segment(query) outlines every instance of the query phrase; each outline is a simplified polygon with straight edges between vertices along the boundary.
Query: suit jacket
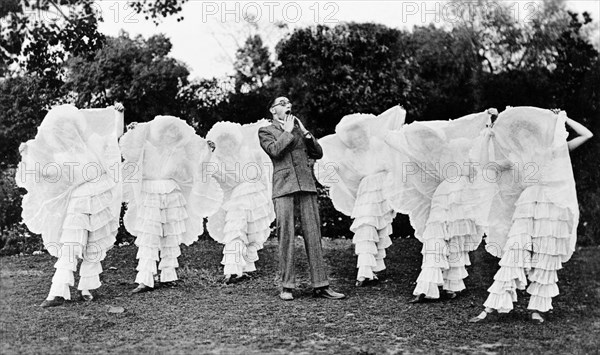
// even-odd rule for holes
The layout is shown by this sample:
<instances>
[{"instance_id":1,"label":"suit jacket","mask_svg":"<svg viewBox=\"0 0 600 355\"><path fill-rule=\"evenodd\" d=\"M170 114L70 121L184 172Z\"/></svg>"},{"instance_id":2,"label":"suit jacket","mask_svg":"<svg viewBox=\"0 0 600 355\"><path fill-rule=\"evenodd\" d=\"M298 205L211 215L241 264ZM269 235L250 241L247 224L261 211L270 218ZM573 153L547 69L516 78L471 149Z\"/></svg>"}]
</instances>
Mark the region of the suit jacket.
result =
<instances>
[{"instance_id":1,"label":"suit jacket","mask_svg":"<svg viewBox=\"0 0 600 355\"><path fill-rule=\"evenodd\" d=\"M314 137L308 138L304 138L296 122L293 132L285 132L277 121L272 121L271 125L260 128L258 132L261 147L271 158L273 165L273 198L279 197L301 191L317 193L314 179L312 166L308 159L318 159L322 158L323 154L322 148Z\"/></svg>"}]
</instances>

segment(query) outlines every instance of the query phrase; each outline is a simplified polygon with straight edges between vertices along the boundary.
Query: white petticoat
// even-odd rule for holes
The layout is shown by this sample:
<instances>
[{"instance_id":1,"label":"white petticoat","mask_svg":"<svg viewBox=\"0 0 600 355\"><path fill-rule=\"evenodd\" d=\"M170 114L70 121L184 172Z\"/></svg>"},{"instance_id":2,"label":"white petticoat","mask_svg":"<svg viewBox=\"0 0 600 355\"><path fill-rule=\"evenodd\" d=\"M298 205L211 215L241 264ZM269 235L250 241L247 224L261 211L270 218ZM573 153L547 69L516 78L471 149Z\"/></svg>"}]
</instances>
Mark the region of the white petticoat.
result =
<instances>
[{"instance_id":1,"label":"white petticoat","mask_svg":"<svg viewBox=\"0 0 600 355\"><path fill-rule=\"evenodd\" d=\"M129 232L136 236L135 243L138 247L137 259L139 259L137 268L138 272L135 282L154 288L154 277L161 269L161 283L178 280L175 268L179 267L177 259L181 253L179 245L183 242L186 229L185 221L188 217L186 210L186 201L176 183L172 180L144 180L142 184L141 201L138 205L135 228ZM156 264L159 260L158 269Z\"/></svg>"},{"instance_id":2,"label":"white petticoat","mask_svg":"<svg viewBox=\"0 0 600 355\"><path fill-rule=\"evenodd\" d=\"M101 284L99 276L102 271L101 262L106 257L106 252L113 247L118 229L119 216L111 208L115 191L115 185L105 176L96 182L88 182L74 189L68 204L66 217L63 223L59 245L47 245L48 248L59 248L58 260L55 264L56 271L53 277L50 295L70 299L70 286L74 286L74 273L77 269L78 260L82 259L79 273L80 277L78 285L78 290L89 290L99 288Z\"/></svg>"},{"instance_id":3,"label":"white petticoat","mask_svg":"<svg viewBox=\"0 0 600 355\"><path fill-rule=\"evenodd\" d=\"M358 257L357 264L358 270L357 279L375 279L374 273L382 271L386 268L384 261L386 254L385 249L392 244L391 240L389 236L392 232L392 223L394 215L392 208L385 196L383 190L383 186L387 173L381 172L376 174L364 177L361 182L358 189L356 201L351 216L354 220L350 228L354 234L353 241L355 245L355 252Z\"/></svg>"},{"instance_id":4,"label":"white petticoat","mask_svg":"<svg viewBox=\"0 0 600 355\"><path fill-rule=\"evenodd\" d=\"M495 275L493 284L488 290L490 294L483 306L505 313L513 309L513 302L517 301L516 289L524 289L527 285L527 276L531 283L526 291L531 295L528 309L544 312L552 309L552 298L559 294L557 271L562 268L562 264L568 257L569 253L570 233L573 222L573 216L568 208L558 206L549 199L546 193L546 187L542 185L527 187L522 193L517 201L507 242L504 248L502 257L499 263L501 267Z\"/></svg>"},{"instance_id":5,"label":"white petticoat","mask_svg":"<svg viewBox=\"0 0 600 355\"><path fill-rule=\"evenodd\" d=\"M224 218L222 225L222 233L213 233L219 242L224 244L222 264L224 265L224 275L240 275L244 272L256 271L255 263L258 259L258 250L262 249L270 234L270 226L275 218L274 208L272 201L268 196L266 187L262 183L242 182L233 189L229 199L223 204Z\"/></svg>"},{"instance_id":6,"label":"white petticoat","mask_svg":"<svg viewBox=\"0 0 600 355\"><path fill-rule=\"evenodd\" d=\"M423 294L428 298L435 299L439 298L439 286L448 291L459 292L465 289L464 279L469 275L465 267L470 265L469 252L477 249L483 236L483 226L478 224L480 212L481 195L477 185L472 184L467 176L463 176L455 181L444 180L438 187L433 195L430 212L423 235L422 256L423 254L422 270L417 280L417 284L413 294L418 295Z\"/></svg>"}]
</instances>

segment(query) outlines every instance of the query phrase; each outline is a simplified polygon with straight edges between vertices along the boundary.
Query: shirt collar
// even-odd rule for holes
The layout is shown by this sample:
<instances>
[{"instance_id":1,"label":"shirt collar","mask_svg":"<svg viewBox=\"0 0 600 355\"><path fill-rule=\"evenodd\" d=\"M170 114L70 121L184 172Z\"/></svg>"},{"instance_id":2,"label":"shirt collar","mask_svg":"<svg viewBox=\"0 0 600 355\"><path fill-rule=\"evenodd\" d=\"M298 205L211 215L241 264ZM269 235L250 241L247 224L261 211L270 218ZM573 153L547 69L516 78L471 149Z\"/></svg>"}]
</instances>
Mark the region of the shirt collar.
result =
<instances>
[{"instance_id":1,"label":"shirt collar","mask_svg":"<svg viewBox=\"0 0 600 355\"><path fill-rule=\"evenodd\" d=\"M285 123L277 118L273 117L272 121L276 127L282 130L283 130L283 123Z\"/></svg>"}]
</instances>

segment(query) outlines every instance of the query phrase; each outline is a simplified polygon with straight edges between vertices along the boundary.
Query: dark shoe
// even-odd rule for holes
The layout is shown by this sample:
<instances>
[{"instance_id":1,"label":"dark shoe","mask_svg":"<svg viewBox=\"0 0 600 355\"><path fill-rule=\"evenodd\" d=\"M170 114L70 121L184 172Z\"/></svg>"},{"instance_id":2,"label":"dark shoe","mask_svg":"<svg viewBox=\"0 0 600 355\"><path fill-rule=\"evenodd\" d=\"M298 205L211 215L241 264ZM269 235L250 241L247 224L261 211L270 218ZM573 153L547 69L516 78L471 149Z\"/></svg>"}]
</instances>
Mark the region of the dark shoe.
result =
<instances>
[{"instance_id":1,"label":"dark shoe","mask_svg":"<svg viewBox=\"0 0 600 355\"><path fill-rule=\"evenodd\" d=\"M293 296L291 289L288 289L284 288L279 295L280 299L284 300L285 301L290 301L294 299Z\"/></svg>"},{"instance_id":2,"label":"dark shoe","mask_svg":"<svg viewBox=\"0 0 600 355\"><path fill-rule=\"evenodd\" d=\"M451 300L456 298L459 294L458 292L449 291L445 290L443 290L442 294L442 298L446 300Z\"/></svg>"},{"instance_id":3,"label":"dark shoe","mask_svg":"<svg viewBox=\"0 0 600 355\"><path fill-rule=\"evenodd\" d=\"M346 297L344 294L333 291L330 287L322 287L324 288L319 288L314 290L313 292L313 296L317 298L333 299L335 300L342 299Z\"/></svg>"},{"instance_id":4,"label":"dark shoe","mask_svg":"<svg viewBox=\"0 0 600 355\"><path fill-rule=\"evenodd\" d=\"M375 279L377 279L380 281L384 281L388 278L387 269L385 269L383 270L378 272L374 272L375 276Z\"/></svg>"},{"instance_id":5,"label":"dark shoe","mask_svg":"<svg viewBox=\"0 0 600 355\"><path fill-rule=\"evenodd\" d=\"M355 286L360 287L374 286L375 285L379 283L379 281L376 277L375 279L371 279L357 280Z\"/></svg>"},{"instance_id":6,"label":"dark shoe","mask_svg":"<svg viewBox=\"0 0 600 355\"><path fill-rule=\"evenodd\" d=\"M420 303L424 303L426 299L426 295L424 294L419 294L419 295L410 300L409 303L413 304Z\"/></svg>"},{"instance_id":7,"label":"dark shoe","mask_svg":"<svg viewBox=\"0 0 600 355\"><path fill-rule=\"evenodd\" d=\"M250 279L250 277L248 274L244 273L241 274L243 275L235 276L235 277L232 275L227 275L225 276L223 281L226 285L238 283Z\"/></svg>"},{"instance_id":8,"label":"dark shoe","mask_svg":"<svg viewBox=\"0 0 600 355\"><path fill-rule=\"evenodd\" d=\"M147 292L154 290L154 288L147 286L143 284L139 284L135 289L131 291L131 294L135 294Z\"/></svg>"},{"instance_id":9,"label":"dark shoe","mask_svg":"<svg viewBox=\"0 0 600 355\"><path fill-rule=\"evenodd\" d=\"M65 299L62 297L55 297L51 300L44 300L40 305L40 307L44 308L53 307L61 305L65 302Z\"/></svg>"},{"instance_id":10,"label":"dark shoe","mask_svg":"<svg viewBox=\"0 0 600 355\"><path fill-rule=\"evenodd\" d=\"M161 282L160 285L161 287L170 288L176 288L178 285L176 281L171 281L167 282Z\"/></svg>"}]
</instances>

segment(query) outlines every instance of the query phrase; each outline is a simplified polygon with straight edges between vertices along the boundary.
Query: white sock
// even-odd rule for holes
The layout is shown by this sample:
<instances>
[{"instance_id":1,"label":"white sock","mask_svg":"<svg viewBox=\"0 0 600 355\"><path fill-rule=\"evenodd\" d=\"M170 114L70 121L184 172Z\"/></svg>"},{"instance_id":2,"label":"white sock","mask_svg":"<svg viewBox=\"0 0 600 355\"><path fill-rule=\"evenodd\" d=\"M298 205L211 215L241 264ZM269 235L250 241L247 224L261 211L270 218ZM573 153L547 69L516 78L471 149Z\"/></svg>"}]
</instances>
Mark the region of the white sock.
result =
<instances>
[{"instance_id":1,"label":"white sock","mask_svg":"<svg viewBox=\"0 0 600 355\"><path fill-rule=\"evenodd\" d=\"M534 312L531 314L531 318L535 320L540 320L542 323L544 320L540 313L536 312Z\"/></svg>"},{"instance_id":2,"label":"white sock","mask_svg":"<svg viewBox=\"0 0 600 355\"><path fill-rule=\"evenodd\" d=\"M485 310L480 313L477 317L477 318L481 319L485 319L489 313L493 312L493 309L489 308L486 307Z\"/></svg>"}]
</instances>

